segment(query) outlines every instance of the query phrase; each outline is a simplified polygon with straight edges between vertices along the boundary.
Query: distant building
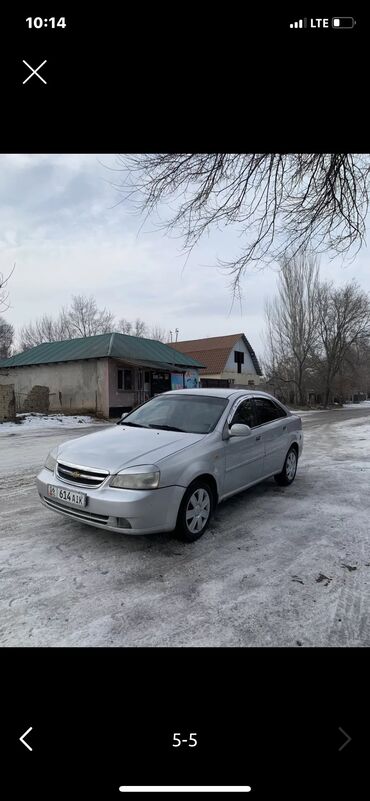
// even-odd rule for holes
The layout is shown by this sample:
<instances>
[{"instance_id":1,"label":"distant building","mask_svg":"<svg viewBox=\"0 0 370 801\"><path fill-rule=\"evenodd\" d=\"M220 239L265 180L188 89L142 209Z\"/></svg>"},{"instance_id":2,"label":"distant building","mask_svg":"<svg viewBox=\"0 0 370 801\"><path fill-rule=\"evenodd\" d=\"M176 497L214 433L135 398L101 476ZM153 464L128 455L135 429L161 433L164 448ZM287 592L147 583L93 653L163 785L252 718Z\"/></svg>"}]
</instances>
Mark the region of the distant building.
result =
<instances>
[{"instance_id":1,"label":"distant building","mask_svg":"<svg viewBox=\"0 0 370 801\"><path fill-rule=\"evenodd\" d=\"M204 365L189 355L173 350L170 346L154 340L117 333L108 333L95 336L42 344L0 362L0 385L14 384L17 411L29 410L31 401L36 412L35 401L42 390L48 389L50 411L70 413L91 413L107 417L117 417L155 395L179 387L186 387L190 374L199 385L198 370Z\"/></svg>"},{"instance_id":2,"label":"distant building","mask_svg":"<svg viewBox=\"0 0 370 801\"><path fill-rule=\"evenodd\" d=\"M250 386L256 386L263 381L261 368L255 353L243 332L238 334L205 338L196 340L182 341L170 344L172 348L200 362L206 366L199 370L200 382L202 387L226 387L244 388Z\"/></svg>"}]
</instances>

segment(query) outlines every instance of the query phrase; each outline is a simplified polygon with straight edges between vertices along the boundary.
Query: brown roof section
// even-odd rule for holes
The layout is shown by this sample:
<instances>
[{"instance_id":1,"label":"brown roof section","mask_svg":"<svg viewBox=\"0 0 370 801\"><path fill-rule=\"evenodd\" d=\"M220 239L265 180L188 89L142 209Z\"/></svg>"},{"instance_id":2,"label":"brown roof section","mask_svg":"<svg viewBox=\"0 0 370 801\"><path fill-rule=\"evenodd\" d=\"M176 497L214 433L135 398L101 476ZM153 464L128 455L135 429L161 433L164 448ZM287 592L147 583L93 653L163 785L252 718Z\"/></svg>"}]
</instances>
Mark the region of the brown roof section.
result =
<instances>
[{"instance_id":1,"label":"brown roof section","mask_svg":"<svg viewBox=\"0 0 370 801\"><path fill-rule=\"evenodd\" d=\"M167 343L176 350L188 355L202 363L207 365L207 367L199 370L200 374L217 374L223 372L231 350L238 340L243 339L250 355L254 366L258 375L263 375L256 356L248 341L243 333L238 334L206 338L195 340Z\"/></svg>"}]
</instances>

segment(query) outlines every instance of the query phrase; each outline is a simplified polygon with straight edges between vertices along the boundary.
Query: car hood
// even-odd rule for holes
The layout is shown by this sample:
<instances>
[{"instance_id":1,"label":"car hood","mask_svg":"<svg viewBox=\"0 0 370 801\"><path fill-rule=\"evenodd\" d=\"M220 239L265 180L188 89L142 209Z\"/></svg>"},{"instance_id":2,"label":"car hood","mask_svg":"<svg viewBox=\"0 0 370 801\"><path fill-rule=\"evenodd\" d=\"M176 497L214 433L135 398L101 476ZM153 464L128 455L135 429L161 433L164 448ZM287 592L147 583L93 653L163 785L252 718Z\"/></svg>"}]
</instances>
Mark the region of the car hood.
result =
<instances>
[{"instance_id":1,"label":"car hood","mask_svg":"<svg viewBox=\"0 0 370 801\"><path fill-rule=\"evenodd\" d=\"M76 465L98 469L100 468L114 473L124 467L140 464L154 464L172 454L194 444L206 436L201 434L185 433L151 429L132 428L124 425L116 425L112 429L95 433L71 440L59 446L56 459Z\"/></svg>"}]
</instances>

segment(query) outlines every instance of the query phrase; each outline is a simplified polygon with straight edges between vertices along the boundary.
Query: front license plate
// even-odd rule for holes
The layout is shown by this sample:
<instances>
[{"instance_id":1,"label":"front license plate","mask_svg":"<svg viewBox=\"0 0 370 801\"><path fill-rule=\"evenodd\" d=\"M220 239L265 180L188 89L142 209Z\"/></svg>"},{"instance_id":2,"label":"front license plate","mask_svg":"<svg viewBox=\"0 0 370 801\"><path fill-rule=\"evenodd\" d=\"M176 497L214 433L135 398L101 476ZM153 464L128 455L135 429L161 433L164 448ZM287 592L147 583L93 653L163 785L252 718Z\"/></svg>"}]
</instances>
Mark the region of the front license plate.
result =
<instances>
[{"instance_id":1,"label":"front license plate","mask_svg":"<svg viewBox=\"0 0 370 801\"><path fill-rule=\"evenodd\" d=\"M87 496L85 493L77 492L69 490L53 485L47 485L47 493L49 497L57 499L64 502L69 505L77 507L85 507L87 502Z\"/></svg>"}]
</instances>

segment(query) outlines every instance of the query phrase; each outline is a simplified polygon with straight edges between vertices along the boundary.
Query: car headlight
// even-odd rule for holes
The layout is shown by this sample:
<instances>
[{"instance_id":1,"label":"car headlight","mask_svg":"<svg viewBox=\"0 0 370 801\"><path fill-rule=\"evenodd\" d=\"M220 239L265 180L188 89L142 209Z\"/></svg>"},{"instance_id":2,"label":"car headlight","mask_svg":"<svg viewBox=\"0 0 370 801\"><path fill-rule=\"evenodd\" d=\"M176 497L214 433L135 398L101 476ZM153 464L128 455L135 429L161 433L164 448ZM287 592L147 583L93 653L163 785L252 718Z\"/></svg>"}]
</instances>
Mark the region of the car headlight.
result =
<instances>
[{"instance_id":1,"label":"car headlight","mask_svg":"<svg viewBox=\"0 0 370 801\"><path fill-rule=\"evenodd\" d=\"M55 466L57 461L55 457L50 453L49 453L46 460L44 465L46 469L50 470L50 471L54 472Z\"/></svg>"},{"instance_id":2,"label":"car headlight","mask_svg":"<svg viewBox=\"0 0 370 801\"><path fill-rule=\"evenodd\" d=\"M159 486L160 476L160 470L154 465L145 465L143 466L137 466L128 468L119 473L111 479L110 486L118 488L127 489L143 490L150 489L155 489Z\"/></svg>"}]
</instances>

